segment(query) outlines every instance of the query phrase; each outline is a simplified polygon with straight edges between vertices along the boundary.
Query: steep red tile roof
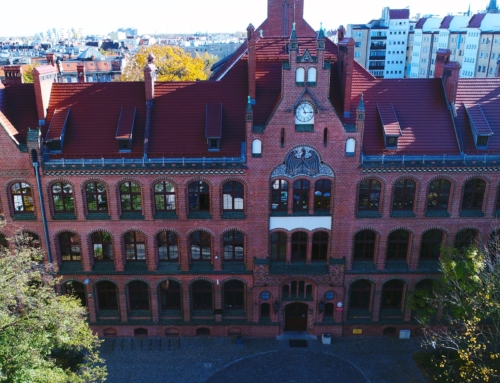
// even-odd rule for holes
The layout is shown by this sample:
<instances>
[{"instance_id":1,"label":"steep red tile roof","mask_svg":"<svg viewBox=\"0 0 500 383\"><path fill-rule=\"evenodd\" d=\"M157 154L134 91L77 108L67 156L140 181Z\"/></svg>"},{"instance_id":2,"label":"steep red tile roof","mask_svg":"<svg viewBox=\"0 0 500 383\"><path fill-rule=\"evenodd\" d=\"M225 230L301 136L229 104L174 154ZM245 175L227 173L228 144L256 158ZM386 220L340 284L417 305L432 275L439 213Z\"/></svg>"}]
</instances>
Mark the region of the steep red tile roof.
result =
<instances>
[{"instance_id":1,"label":"steep red tile roof","mask_svg":"<svg viewBox=\"0 0 500 383\"><path fill-rule=\"evenodd\" d=\"M442 21L439 28L442 29L449 29L449 28L454 16L445 16Z\"/></svg>"},{"instance_id":2,"label":"steep red tile roof","mask_svg":"<svg viewBox=\"0 0 500 383\"><path fill-rule=\"evenodd\" d=\"M473 15L468 24L467 28L480 28L483 20L486 15L487 14L477 14Z\"/></svg>"},{"instance_id":3,"label":"steep red tile roof","mask_svg":"<svg viewBox=\"0 0 500 383\"><path fill-rule=\"evenodd\" d=\"M473 79L460 79L458 85L456 101L457 115L457 122L464 145L464 149L466 153L485 153L485 150L477 150L475 146L469 118L465 109L465 105L469 105L480 104L482 111L492 130L493 134L488 140L488 151L500 151L500 78L475 78Z\"/></svg>"},{"instance_id":4,"label":"steep red tile roof","mask_svg":"<svg viewBox=\"0 0 500 383\"><path fill-rule=\"evenodd\" d=\"M205 134L206 138L220 138L222 134L222 117L223 109L222 104L206 104L206 109Z\"/></svg>"},{"instance_id":5,"label":"steep red tile roof","mask_svg":"<svg viewBox=\"0 0 500 383\"><path fill-rule=\"evenodd\" d=\"M120 113L117 130L116 131L116 139L122 139L129 140L132 136L134 125L136 113L136 107L130 107L126 108L122 107Z\"/></svg>"},{"instance_id":6,"label":"steep red tile roof","mask_svg":"<svg viewBox=\"0 0 500 383\"><path fill-rule=\"evenodd\" d=\"M384 131L386 136L401 136L401 130L400 125L395 112L394 107L392 103L377 103L377 107Z\"/></svg>"},{"instance_id":7,"label":"steep red tile roof","mask_svg":"<svg viewBox=\"0 0 500 383\"><path fill-rule=\"evenodd\" d=\"M353 74L353 82L351 108L351 118L340 118L346 124L355 124L356 109L363 93L364 97L365 119L365 124L363 140L363 149L366 154L456 154L460 152L450 114L447 107L441 79L376 79L354 61ZM383 126L378 111L377 104L390 104L394 105L401 130L401 135L398 139L398 148L393 150L386 150L383 137ZM340 93L340 86L336 65L332 69L330 96L333 105L340 117L343 105Z\"/></svg>"},{"instance_id":8,"label":"steep red tile roof","mask_svg":"<svg viewBox=\"0 0 500 383\"><path fill-rule=\"evenodd\" d=\"M51 118L49 128L46 135L46 141L56 140L60 140L62 135L64 132L66 125L70 112L70 108L64 108L62 109L58 109L54 110L54 113Z\"/></svg>"},{"instance_id":9,"label":"steep red tile roof","mask_svg":"<svg viewBox=\"0 0 500 383\"><path fill-rule=\"evenodd\" d=\"M16 143L18 143L17 139L15 137L18 133L18 132L4 114L3 114L0 109L0 125L9 135Z\"/></svg>"},{"instance_id":10,"label":"steep red tile roof","mask_svg":"<svg viewBox=\"0 0 500 383\"><path fill-rule=\"evenodd\" d=\"M390 9L389 12L389 16L391 20L400 19L409 19L410 13L409 9Z\"/></svg>"},{"instance_id":11,"label":"steep red tile roof","mask_svg":"<svg viewBox=\"0 0 500 383\"><path fill-rule=\"evenodd\" d=\"M15 137L18 142L22 143L26 143L26 136L28 128L36 129L39 125L34 88L34 84L11 84L6 86L0 93L3 93L5 99L2 103L0 99L0 109L19 133ZM42 134L46 132L47 126L42 127Z\"/></svg>"},{"instance_id":12,"label":"steep red tile roof","mask_svg":"<svg viewBox=\"0 0 500 383\"><path fill-rule=\"evenodd\" d=\"M490 126L479 104L472 105L468 105L464 104L465 108L470 120L470 122L478 135L485 135L489 136L493 134Z\"/></svg>"},{"instance_id":13,"label":"steep red tile roof","mask_svg":"<svg viewBox=\"0 0 500 383\"><path fill-rule=\"evenodd\" d=\"M82 158L110 158L119 156L118 145L115 138L118 121L122 107L130 109L137 108L134 132L130 157L142 157L146 112L145 88L143 82L117 82L115 83L55 83L52 87L51 97L48 110L47 121L51 120L56 109L71 108L71 112L66 124L65 141L62 154L55 157Z\"/></svg>"}]
</instances>

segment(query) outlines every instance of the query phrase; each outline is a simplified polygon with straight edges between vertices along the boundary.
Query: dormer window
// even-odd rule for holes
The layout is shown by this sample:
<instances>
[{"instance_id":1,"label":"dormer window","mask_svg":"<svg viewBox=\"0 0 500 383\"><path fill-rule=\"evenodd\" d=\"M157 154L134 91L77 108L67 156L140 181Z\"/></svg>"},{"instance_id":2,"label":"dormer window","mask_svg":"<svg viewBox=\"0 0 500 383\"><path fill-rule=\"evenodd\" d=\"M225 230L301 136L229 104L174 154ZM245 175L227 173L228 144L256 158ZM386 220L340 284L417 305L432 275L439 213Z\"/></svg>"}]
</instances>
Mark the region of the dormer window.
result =
<instances>
[{"instance_id":1,"label":"dormer window","mask_svg":"<svg viewBox=\"0 0 500 383\"><path fill-rule=\"evenodd\" d=\"M223 111L222 104L206 104L206 118L205 135L207 140L208 148L208 152L213 152L220 151L220 142L222 134L222 115Z\"/></svg>"},{"instance_id":2,"label":"dormer window","mask_svg":"<svg viewBox=\"0 0 500 383\"><path fill-rule=\"evenodd\" d=\"M387 136L386 137L386 148L397 148L398 139L397 137Z\"/></svg>"},{"instance_id":3,"label":"dormer window","mask_svg":"<svg viewBox=\"0 0 500 383\"><path fill-rule=\"evenodd\" d=\"M470 127L471 125L471 130L475 143L477 149L488 149L488 139L493 133L489 123L479 103L474 105L465 105L465 108L469 117Z\"/></svg>"},{"instance_id":4,"label":"dormer window","mask_svg":"<svg viewBox=\"0 0 500 383\"><path fill-rule=\"evenodd\" d=\"M66 109L56 109L52 117L46 136L45 141L48 149L53 153L57 153L62 151L64 140L66 124L70 113L70 108Z\"/></svg>"},{"instance_id":5,"label":"dormer window","mask_svg":"<svg viewBox=\"0 0 500 383\"><path fill-rule=\"evenodd\" d=\"M116 135L115 137L118 142L118 146L119 152L126 153L131 151L132 147L132 136L135 119L136 112L136 108L128 108L122 107L120 113Z\"/></svg>"},{"instance_id":6,"label":"dormer window","mask_svg":"<svg viewBox=\"0 0 500 383\"><path fill-rule=\"evenodd\" d=\"M402 135L400 125L395 112L394 107L392 103L386 103L382 104L377 104L378 109L380 118L383 126L383 131L386 149L397 149L398 142L398 138Z\"/></svg>"}]
</instances>

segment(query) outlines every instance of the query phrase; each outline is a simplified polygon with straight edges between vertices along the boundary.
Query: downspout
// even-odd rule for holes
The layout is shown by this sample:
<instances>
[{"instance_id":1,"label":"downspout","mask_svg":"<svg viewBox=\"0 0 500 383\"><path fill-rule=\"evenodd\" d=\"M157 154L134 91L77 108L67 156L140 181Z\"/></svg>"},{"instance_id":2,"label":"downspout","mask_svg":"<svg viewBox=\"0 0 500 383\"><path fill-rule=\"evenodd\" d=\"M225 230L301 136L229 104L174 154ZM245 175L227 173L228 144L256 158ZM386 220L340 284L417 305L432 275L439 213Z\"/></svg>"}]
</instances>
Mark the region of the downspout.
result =
<instances>
[{"instance_id":1,"label":"downspout","mask_svg":"<svg viewBox=\"0 0 500 383\"><path fill-rule=\"evenodd\" d=\"M48 229L46 217L45 212L43 196L42 192L40 176L39 169L39 163L37 153L35 149L31 149L32 164L35 170L35 175L36 175L38 191L40 203L41 212L45 238L47 249L47 254L49 263L52 263L52 257L50 244L49 239Z\"/></svg>"}]
</instances>

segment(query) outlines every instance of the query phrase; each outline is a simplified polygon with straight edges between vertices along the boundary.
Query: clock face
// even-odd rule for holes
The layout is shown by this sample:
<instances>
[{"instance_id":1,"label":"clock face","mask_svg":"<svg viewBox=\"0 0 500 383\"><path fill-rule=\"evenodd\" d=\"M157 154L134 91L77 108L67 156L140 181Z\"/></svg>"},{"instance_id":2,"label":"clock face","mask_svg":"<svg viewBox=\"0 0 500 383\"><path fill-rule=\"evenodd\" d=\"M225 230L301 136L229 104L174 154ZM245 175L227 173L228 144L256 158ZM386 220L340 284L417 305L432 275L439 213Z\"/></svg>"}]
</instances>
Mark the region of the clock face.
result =
<instances>
[{"instance_id":1,"label":"clock face","mask_svg":"<svg viewBox=\"0 0 500 383\"><path fill-rule=\"evenodd\" d=\"M307 122L311 120L314 116L314 110L311 104L307 103L303 103L298 106L298 107L296 111L296 117L298 121L303 122Z\"/></svg>"}]
</instances>

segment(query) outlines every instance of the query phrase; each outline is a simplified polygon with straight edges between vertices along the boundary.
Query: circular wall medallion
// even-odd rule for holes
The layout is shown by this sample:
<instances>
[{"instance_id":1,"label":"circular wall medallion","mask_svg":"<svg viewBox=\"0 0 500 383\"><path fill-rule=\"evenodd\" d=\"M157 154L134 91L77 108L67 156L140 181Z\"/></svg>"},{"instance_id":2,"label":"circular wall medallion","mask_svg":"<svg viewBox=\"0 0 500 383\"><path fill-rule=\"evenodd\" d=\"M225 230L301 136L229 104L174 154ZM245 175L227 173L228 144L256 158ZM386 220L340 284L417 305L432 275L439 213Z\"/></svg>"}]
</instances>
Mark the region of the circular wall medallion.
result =
<instances>
[{"instance_id":1,"label":"circular wall medallion","mask_svg":"<svg viewBox=\"0 0 500 383\"><path fill-rule=\"evenodd\" d=\"M261 299L264 300L268 300L270 297L270 293L267 291L263 291L260 295Z\"/></svg>"},{"instance_id":2,"label":"circular wall medallion","mask_svg":"<svg viewBox=\"0 0 500 383\"><path fill-rule=\"evenodd\" d=\"M334 292L332 291L328 291L324 294L326 295L324 296L326 300L332 300L334 297Z\"/></svg>"}]
</instances>

